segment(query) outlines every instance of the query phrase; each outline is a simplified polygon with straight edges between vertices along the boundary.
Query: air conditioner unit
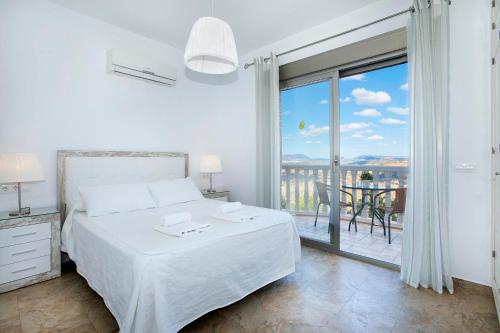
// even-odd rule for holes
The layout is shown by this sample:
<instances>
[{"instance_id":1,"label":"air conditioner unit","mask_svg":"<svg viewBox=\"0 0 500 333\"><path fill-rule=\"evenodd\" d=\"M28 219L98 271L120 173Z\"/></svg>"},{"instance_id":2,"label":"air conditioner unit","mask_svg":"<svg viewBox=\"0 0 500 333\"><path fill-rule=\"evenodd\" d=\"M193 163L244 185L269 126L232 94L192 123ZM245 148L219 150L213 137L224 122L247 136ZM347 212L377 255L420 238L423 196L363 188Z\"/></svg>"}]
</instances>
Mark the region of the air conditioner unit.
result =
<instances>
[{"instance_id":1,"label":"air conditioner unit","mask_svg":"<svg viewBox=\"0 0 500 333\"><path fill-rule=\"evenodd\" d=\"M107 68L109 73L140 79L164 85L173 86L176 81L176 71L173 67L148 58L116 50L109 50L107 56Z\"/></svg>"}]
</instances>

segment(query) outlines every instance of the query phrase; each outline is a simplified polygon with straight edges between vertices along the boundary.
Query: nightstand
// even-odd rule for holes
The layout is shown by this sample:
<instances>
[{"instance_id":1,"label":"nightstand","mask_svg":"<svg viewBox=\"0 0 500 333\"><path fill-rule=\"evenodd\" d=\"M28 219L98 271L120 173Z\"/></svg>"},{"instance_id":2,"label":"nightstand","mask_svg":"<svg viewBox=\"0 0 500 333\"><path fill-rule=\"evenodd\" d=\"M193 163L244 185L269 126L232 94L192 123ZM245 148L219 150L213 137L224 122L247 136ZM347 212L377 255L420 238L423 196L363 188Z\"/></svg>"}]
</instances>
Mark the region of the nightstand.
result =
<instances>
[{"instance_id":1,"label":"nightstand","mask_svg":"<svg viewBox=\"0 0 500 333\"><path fill-rule=\"evenodd\" d=\"M212 192L202 191L202 193L205 198L218 200L223 201L229 201L229 196L230 192L228 191L218 191Z\"/></svg>"},{"instance_id":2,"label":"nightstand","mask_svg":"<svg viewBox=\"0 0 500 333\"><path fill-rule=\"evenodd\" d=\"M22 216L9 216L8 212L0 213L0 293L5 292L22 287L57 277L61 275L60 244L60 212L54 208L31 209L31 214Z\"/></svg>"}]
</instances>

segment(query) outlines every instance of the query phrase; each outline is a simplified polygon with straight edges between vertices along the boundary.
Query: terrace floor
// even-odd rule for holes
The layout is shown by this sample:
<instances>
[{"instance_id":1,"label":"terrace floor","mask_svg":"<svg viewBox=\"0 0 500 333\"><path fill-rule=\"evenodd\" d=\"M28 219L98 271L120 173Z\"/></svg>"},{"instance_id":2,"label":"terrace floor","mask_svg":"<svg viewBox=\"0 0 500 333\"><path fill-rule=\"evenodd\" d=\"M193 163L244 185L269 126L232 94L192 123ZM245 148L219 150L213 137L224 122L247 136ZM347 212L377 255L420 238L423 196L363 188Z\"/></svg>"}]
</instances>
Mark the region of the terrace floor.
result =
<instances>
[{"instance_id":1,"label":"terrace floor","mask_svg":"<svg viewBox=\"0 0 500 333\"><path fill-rule=\"evenodd\" d=\"M358 231L354 232L354 227L352 224L350 233L348 230L348 219L341 219L340 241L340 249L344 251L383 261L398 265L401 265L402 230L394 227L391 228L391 244L389 244L387 236L384 237L382 227L380 226L375 226L372 234L370 234L370 224L358 221ZM295 215L296 224L300 235L307 238L328 242L330 241L330 236L328 232L328 217L318 217L318 222L316 228L314 225L315 216Z\"/></svg>"}]
</instances>

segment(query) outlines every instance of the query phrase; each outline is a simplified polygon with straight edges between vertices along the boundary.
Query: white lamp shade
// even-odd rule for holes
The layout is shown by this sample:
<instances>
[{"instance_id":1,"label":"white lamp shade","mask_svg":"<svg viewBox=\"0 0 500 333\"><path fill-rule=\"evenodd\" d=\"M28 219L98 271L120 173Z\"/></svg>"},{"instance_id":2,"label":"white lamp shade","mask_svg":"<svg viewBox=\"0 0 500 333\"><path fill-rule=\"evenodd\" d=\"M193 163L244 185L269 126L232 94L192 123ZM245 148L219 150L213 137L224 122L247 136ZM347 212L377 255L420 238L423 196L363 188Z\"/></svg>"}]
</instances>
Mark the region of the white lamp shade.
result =
<instances>
[{"instance_id":1,"label":"white lamp shade","mask_svg":"<svg viewBox=\"0 0 500 333\"><path fill-rule=\"evenodd\" d=\"M202 157L201 161L200 170L201 173L221 173L222 171L222 167L220 158L216 155L207 155Z\"/></svg>"},{"instance_id":2,"label":"white lamp shade","mask_svg":"<svg viewBox=\"0 0 500 333\"><path fill-rule=\"evenodd\" d=\"M224 74L232 72L238 68L238 58L236 46L233 33L231 27L223 20L213 17L202 17L195 22L192 28L186 47L184 57L184 62L187 67L194 71L210 74Z\"/></svg>"},{"instance_id":3,"label":"white lamp shade","mask_svg":"<svg viewBox=\"0 0 500 333\"><path fill-rule=\"evenodd\" d=\"M35 154L23 153L10 153L6 154L0 154L0 184L24 182L35 182L44 180L42 168L38 158Z\"/></svg>"}]
</instances>

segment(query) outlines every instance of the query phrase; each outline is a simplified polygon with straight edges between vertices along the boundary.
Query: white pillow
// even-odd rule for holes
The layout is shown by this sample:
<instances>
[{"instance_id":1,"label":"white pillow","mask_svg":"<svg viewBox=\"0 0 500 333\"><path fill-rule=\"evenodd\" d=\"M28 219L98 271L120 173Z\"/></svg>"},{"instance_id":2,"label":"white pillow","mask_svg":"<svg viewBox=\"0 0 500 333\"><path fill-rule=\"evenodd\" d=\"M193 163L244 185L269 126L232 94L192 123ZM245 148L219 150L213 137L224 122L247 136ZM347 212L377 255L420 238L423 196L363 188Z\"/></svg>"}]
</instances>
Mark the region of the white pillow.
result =
<instances>
[{"instance_id":1,"label":"white pillow","mask_svg":"<svg viewBox=\"0 0 500 333\"><path fill-rule=\"evenodd\" d=\"M125 212L144 209L155 208L156 206L146 183L137 183L135 184L119 184L96 186L85 186L79 187L79 191L84 203L88 216L94 217L111 213Z\"/></svg>"},{"instance_id":2,"label":"white pillow","mask_svg":"<svg viewBox=\"0 0 500 333\"><path fill-rule=\"evenodd\" d=\"M158 207L162 207L174 204L198 200L203 198L202 194L190 178L189 178L154 182L155 183L149 183L149 188L154 199Z\"/></svg>"}]
</instances>

